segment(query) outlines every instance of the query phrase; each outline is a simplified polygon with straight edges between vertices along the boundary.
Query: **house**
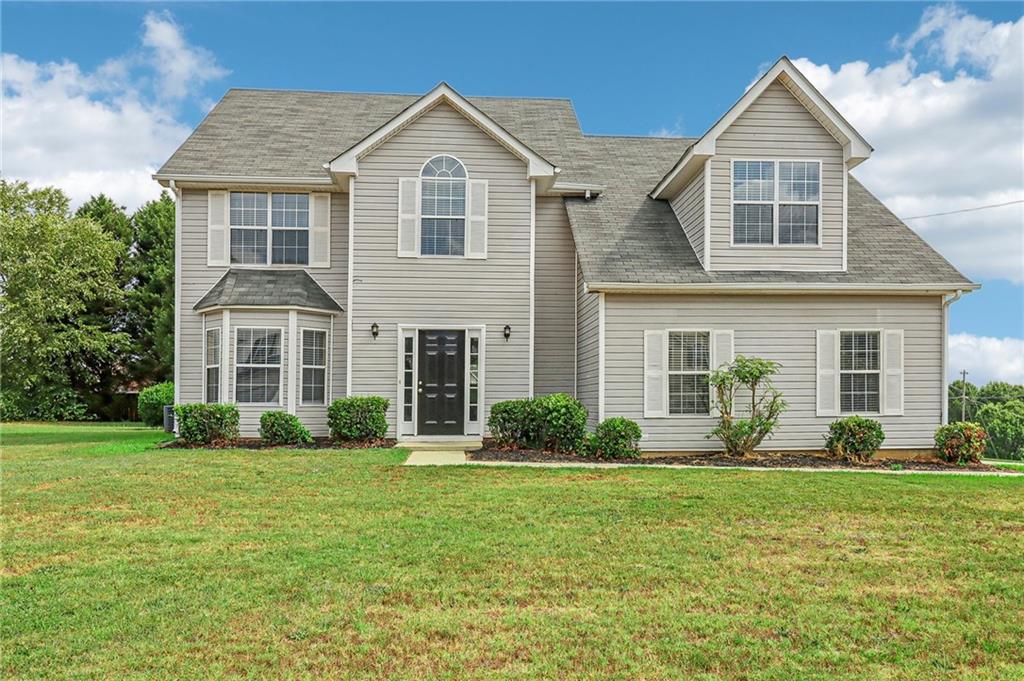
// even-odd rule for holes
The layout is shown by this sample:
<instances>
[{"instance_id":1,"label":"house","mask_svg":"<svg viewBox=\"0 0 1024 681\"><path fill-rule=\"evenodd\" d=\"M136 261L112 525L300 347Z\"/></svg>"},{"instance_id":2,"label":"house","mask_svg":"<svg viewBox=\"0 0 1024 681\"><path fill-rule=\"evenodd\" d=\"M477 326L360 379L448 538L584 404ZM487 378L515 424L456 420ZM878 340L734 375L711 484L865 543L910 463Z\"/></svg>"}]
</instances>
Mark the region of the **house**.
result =
<instances>
[{"instance_id":1,"label":"house","mask_svg":"<svg viewBox=\"0 0 1024 681\"><path fill-rule=\"evenodd\" d=\"M964 292L977 288L916 235L849 174L873 152L868 143L786 58L780 59L698 140L586 135L567 100L462 96L444 82L422 96L231 89L155 176L177 199L175 400L237 403L244 435L256 435L260 413L277 408L297 414L314 434L326 434L326 406L334 397L373 394L389 398L389 434L403 439L486 435L488 410L497 401L556 392L575 394L590 411L590 423L619 414L639 422L647 450L698 450L715 446L705 439L714 422L708 372L740 354L762 356L783 365L776 383L791 406L769 446L781 449L820 448L828 424L838 416L857 413L881 419L891 448L930 447L933 430L945 420L947 307Z\"/></svg>"}]
</instances>

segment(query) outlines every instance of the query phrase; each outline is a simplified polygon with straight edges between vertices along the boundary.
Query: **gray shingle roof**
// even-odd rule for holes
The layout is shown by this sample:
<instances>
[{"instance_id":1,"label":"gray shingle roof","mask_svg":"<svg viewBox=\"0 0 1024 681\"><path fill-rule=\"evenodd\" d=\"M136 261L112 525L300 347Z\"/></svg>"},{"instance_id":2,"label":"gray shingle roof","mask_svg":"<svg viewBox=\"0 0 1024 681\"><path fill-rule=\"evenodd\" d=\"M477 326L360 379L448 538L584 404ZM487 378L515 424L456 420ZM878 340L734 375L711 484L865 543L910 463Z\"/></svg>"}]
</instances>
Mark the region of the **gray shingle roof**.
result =
<instances>
[{"instance_id":1,"label":"gray shingle roof","mask_svg":"<svg viewBox=\"0 0 1024 681\"><path fill-rule=\"evenodd\" d=\"M889 211L856 180L849 181L848 272L842 273L754 272L705 273L667 202L652 200L647 195L693 140L668 138L584 136L569 99L467 97L469 101L529 147L562 169L559 180L605 186L605 192L591 202L570 198L565 201L585 281L646 284L737 283L936 284L969 284L968 280ZM329 177L322 165L354 145L420 98L415 95L369 94L231 89L158 172L162 174L288 177ZM265 269L258 274L262 281L269 274Z\"/></svg>"},{"instance_id":2,"label":"gray shingle roof","mask_svg":"<svg viewBox=\"0 0 1024 681\"><path fill-rule=\"evenodd\" d=\"M702 267L668 203L650 198L648 193L693 140L588 136L584 138L593 167L589 179L606 187L605 193L590 201L568 197L565 201L583 274L586 282L649 284L771 283L856 284L970 284L968 280L851 176L848 188L848 272L773 272L769 271L707 272Z\"/></svg>"},{"instance_id":3,"label":"gray shingle roof","mask_svg":"<svg viewBox=\"0 0 1024 681\"><path fill-rule=\"evenodd\" d=\"M317 284L308 273L302 270L264 270L230 269L194 306L195 312L215 307L253 306L274 307L299 307L332 312L342 312L342 307Z\"/></svg>"}]
</instances>

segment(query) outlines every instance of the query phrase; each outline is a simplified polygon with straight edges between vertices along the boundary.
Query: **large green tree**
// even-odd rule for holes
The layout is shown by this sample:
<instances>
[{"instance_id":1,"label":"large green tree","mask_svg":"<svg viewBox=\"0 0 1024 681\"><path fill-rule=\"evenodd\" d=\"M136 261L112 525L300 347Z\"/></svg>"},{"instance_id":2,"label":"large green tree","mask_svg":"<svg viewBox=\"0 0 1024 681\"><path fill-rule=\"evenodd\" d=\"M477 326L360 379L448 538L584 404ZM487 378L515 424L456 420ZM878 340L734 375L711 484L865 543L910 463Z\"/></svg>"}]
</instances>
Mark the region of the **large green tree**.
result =
<instances>
[{"instance_id":1,"label":"large green tree","mask_svg":"<svg viewBox=\"0 0 1024 681\"><path fill-rule=\"evenodd\" d=\"M173 378L174 344L174 255L175 202L165 191L159 199L148 202L138 209L131 218L134 242L130 265L132 276L127 298L128 329L135 342L131 368L131 377L142 384L158 382Z\"/></svg>"},{"instance_id":2,"label":"large green tree","mask_svg":"<svg viewBox=\"0 0 1024 681\"><path fill-rule=\"evenodd\" d=\"M54 188L32 189L25 183L0 180L0 361L4 367L0 383L4 416L49 419L81 418L86 412L81 392L102 387L107 369L125 355L130 345L130 336L88 313L92 310L116 310L122 305L124 293L117 276L128 248L89 217L70 215L68 197Z\"/></svg>"}]
</instances>

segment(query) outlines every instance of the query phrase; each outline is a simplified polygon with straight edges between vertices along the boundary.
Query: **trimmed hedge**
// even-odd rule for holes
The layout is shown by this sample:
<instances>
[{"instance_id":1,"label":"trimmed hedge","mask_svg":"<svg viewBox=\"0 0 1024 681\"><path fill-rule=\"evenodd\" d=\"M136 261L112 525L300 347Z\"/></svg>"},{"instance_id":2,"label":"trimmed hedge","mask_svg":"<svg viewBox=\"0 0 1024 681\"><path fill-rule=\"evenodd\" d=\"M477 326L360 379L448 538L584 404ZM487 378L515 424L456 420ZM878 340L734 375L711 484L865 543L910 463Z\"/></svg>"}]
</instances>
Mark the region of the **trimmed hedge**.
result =
<instances>
[{"instance_id":1,"label":"trimmed hedge","mask_svg":"<svg viewBox=\"0 0 1024 681\"><path fill-rule=\"evenodd\" d=\"M581 402L563 392L541 397L500 402L492 406L488 423L493 438L503 445L534 449L544 449L561 452L574 452L581 449L585 437L588 412Z\"/></svg>"},{"instance_id":2,"label":"trimmed hedge","mask_svg":"<svg viewBox=\"0 0 1024 681\"><path fill-rule=\"evenodd\" d=\"M163 426L163 406L174 404L174 382L165 382L153 385L142 390L138 396L138 412L141 421L150 426Z\"/></svg>"},{"instance_id":3,"label":"trimmed hedge","mask_svg":"<svg viewBox=\"0 0 1024 681\"><path fill-rule=\"evenodd\" d=\"M639 442L642 437L642 430L636 422L624 417L611 417L599 423L594 433L586 438L585 452L587 456L602 459L634 459L640 456Z\"/></svg>"},{"instance_id":4,"label":"trimmed hedge","mask_svg":"<svg viewBox=\"0 0 1024 681\"><path fill-rule=\"evenodd\" d=\"M388 427L386 413L390 403L388 399L378 396L358 396L333 400L327 411L330 435L333 440L367 440L384 438Z\"/></svg>"},{"instance_id":5,"label":"trimmed hedge","mask_svg":"<svg viewBox=\"0 0 1024 681\"><path fill-rule=\"evenodd\" d=\"M878 421L858 416L850 416L832 422L829 427L829 433L826 437L826 449L833 455L850 461L863 463L871 459L874 453L878 450L885 438L883 427Z\"/></svg>"},{"instance_id":6,"label":"trimmed hedge","mask_svg":"<svg viewBox=\"0 0 1024 681\"><path fill-rule=\"evenodd\" d=\"M968 463L980 461L981 455L985 451L988 437L984 428L977 423L967 422L954 422L938 428L934 437L939 456L947 462L956 463L962 466Z\"/></svg>"},{"instance_id":7,"label":"trimmed hedge","mask_svg":"<svg viewBox=\"0 0 1024 681\"><path fill-rule=\"evenodd\" d=\"M263 442L268 445L288 445L313 443L313 439L309 431L301 422L296 415L283 411L269 411L262 414L260 420L260 436Z\"/></svg>"},{"instance_id":8,"label":"trimmed hedge","mask_svg":"<svg viewBox=\"0 0 1024 681\"><path fill-rule=\"evenodd\" d=\"M235 441L239 435L239 410L234 404L214 404L194 403L190 404L176 405L175 410L179 438L191 444L212 444Z\"/></svg>"}]
</instances>

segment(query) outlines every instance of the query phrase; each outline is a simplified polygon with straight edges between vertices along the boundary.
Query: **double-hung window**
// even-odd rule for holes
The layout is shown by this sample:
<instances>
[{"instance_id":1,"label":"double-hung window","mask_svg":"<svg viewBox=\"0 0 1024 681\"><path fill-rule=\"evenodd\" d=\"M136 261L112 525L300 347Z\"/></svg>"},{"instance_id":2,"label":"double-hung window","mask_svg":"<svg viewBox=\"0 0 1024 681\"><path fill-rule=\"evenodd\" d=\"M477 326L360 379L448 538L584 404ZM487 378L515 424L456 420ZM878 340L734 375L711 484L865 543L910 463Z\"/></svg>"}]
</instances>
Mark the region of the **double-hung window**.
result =
<instances>
[{"instance_id":1,"label":"double-hung window","mask_svg":"<svg viewBox=\"0 0 1024 681\"><path fill-rule=\"evenodd\" d=\"M327 330L303 329L302 334L302 375L301 398L302 404L313 404L320 405L326 403L327 343Z\"/></svg>"},{"instance_id":2,"label":"double-hung window","mask_svg":"<svg viewBox=\"0 0 1024 681\"><path fill-rule=\"evenodd\" d=\"M237 328L236 333L235 366L235 402L243 404L279 404L281 391L282 333L281 329L263 328Z\"/></svg>"},{"instance_id":3,"label":"double-hung window","mask_svg":"<svg viewBox=\"0 0 1024 681\"><path fill-rule=\"evenodd\" d=\"M220 401L221 333L220 328L212 328L205 331L205 402L210 403L216 403Z\"/></svg>"},{"instance_id":4,"label":"double-hung window","mask_svg":"<svg viewBox=\"0 0 1024 681\"><path fill-rule=\"evenodd\" d=\"M256 265L276 264L305 265L309 263L309 230L310 196L304 193L231 192L229 206L230 248L230 263Z\"/></svg>"},{"instance_id":5,"label":"double-hung window","mask_svg":"<svg viewBox=\"0 0 1024 681\"><path fill-rule=\"evenodd\" d=\"M467 176L465 168L458 160L450 156L442 155L433 158L425 164L421 172L421 197L420 254L430 256L464 256L466 236L466 202Z\"/></svg>"},{"instance_id":6,"label":"double-hung window","mask_svg":"<svg viewBox=\"0 0 1024 681\"><path fill-rule=\"evenodd\" d=\"M876 331L841 331L840 339L840 411L844 413L878 413L880 409L881 349L880 333Z\"/></svg>"},{"instance_id":7,"label":"double-hung window","mask_svg":"<svg viewBox=\"0 0 1024 681\"><path fill-rule=\"evenodd\" d=\"M820 184L821 165L819 161L785 161L733 160L732 165L732 240L734 245L815 245L819 243L821 197Z\"/></svg>"},{"instance_id":8,"label":"double-hung window","mask_svg":"<svg viewBox=\"0 0 1024 681\"><path fill-rule=\"evenodd\" d=\"M669 331L668 336L668 414L710 414L710 392L709 381L711 361L710 352L710 333L704 332Z\"/></svg>"}]
</instances>

